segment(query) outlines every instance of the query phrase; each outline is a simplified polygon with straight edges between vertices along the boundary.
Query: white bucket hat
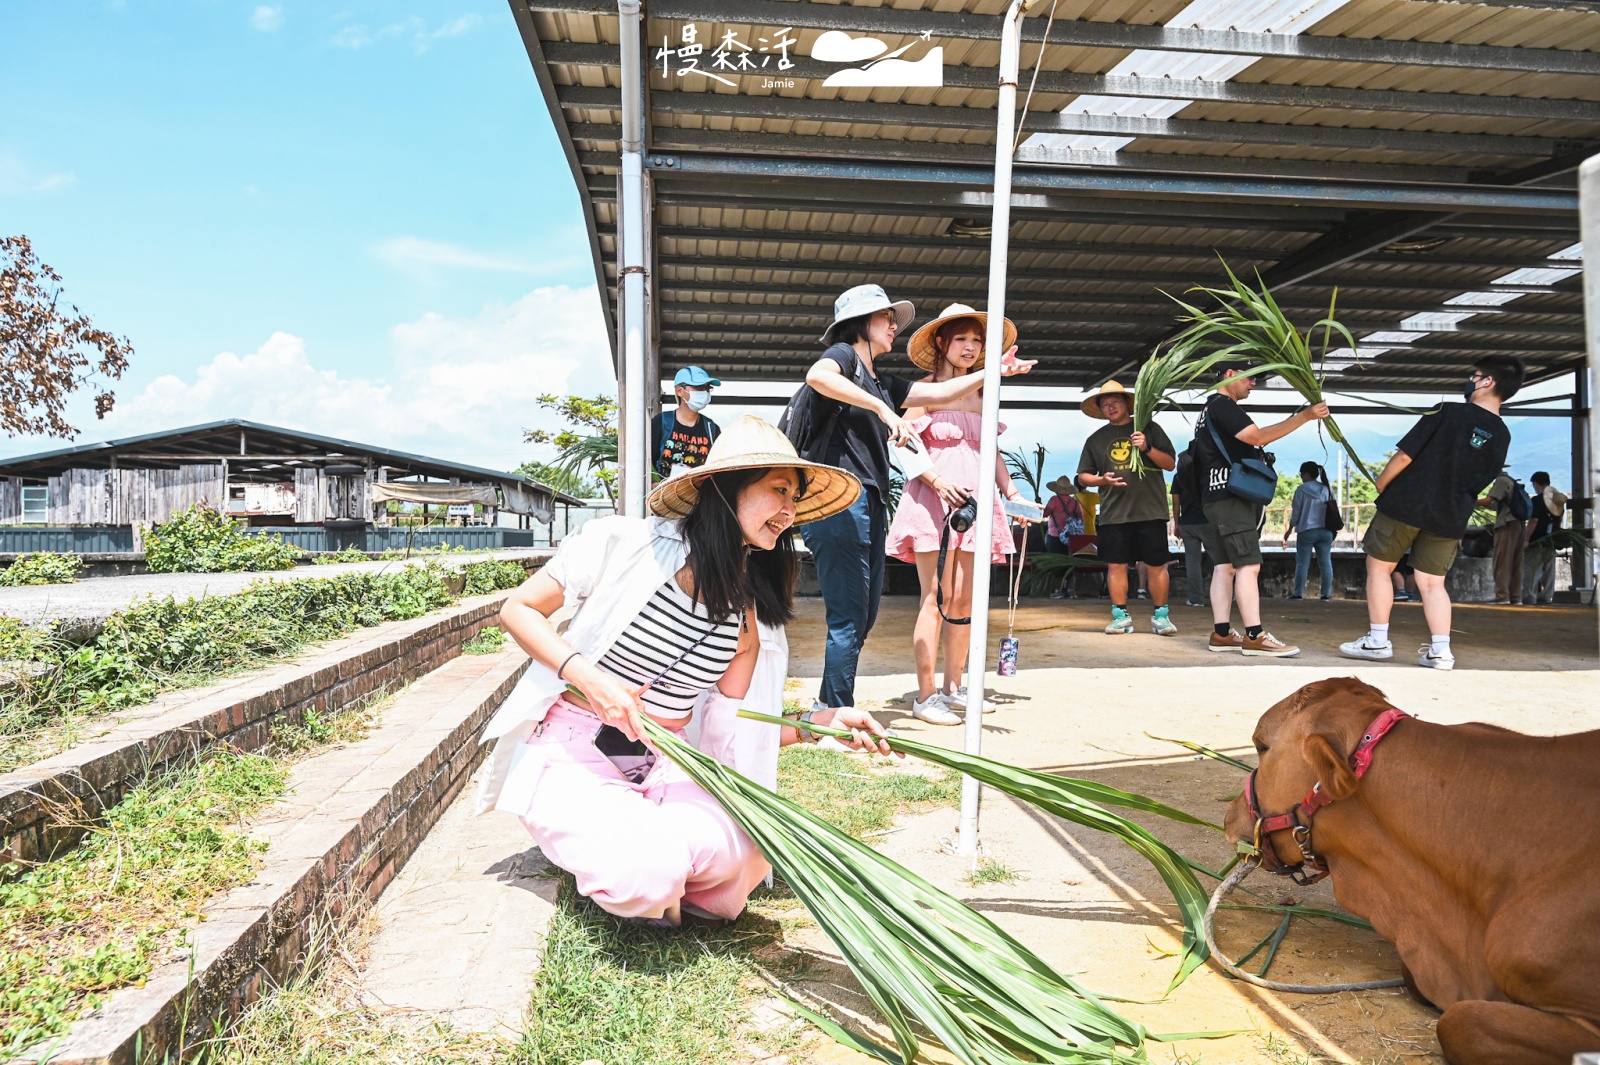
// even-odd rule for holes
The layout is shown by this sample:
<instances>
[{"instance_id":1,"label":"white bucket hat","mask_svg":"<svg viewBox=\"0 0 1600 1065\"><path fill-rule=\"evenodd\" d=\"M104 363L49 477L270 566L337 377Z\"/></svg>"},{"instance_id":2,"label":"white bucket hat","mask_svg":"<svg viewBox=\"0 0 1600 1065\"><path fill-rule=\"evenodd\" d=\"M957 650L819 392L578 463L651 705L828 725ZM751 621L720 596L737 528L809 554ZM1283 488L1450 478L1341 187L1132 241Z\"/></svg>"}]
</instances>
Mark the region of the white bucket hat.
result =
<instances>
[{"instance_id":1,"label":"white bucket hat","mask_svg":"<svg viewBox=\"0 0 1600 1065\"><path fill-rule=\"evenodd\" d=\"M792 468L805 470L806 492L796 507L795 526L834 515L854 504L861 493L860 481L846 470L800 458L786 435L770 422L751 414L734 421L714 442L703 465L682 472L656 485L648 497L649 510L660 517L683 518L692 510L699 498L701 483L709 474L756 468Z\"/></svg>"},{"instance_id":2,"label":"white bucket hat","mask_svg":"<svg viewBox=\"0 0 1600 1065\"><path fill-rule=\"evenodd\" d=\"M825 331L820 340L826 345L834 342L837 327L845 321L886 309L894 309L896 316L897 331L903 331L915 317L914 305L908 301L891 301L882 286L875 284L867 284L854 287L841 294L834 303L835 320Z\"/></svg>"}]
</instances>

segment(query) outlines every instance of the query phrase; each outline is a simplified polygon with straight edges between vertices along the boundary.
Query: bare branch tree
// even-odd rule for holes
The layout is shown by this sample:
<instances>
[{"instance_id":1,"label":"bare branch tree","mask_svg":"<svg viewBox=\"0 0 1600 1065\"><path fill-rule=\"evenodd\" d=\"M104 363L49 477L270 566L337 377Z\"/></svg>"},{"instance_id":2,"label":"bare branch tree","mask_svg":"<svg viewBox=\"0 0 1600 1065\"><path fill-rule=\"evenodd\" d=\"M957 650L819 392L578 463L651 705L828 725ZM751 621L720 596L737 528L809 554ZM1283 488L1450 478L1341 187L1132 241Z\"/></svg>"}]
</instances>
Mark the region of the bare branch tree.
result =
<instances>
[{"instance_id":1,"label":"bare branch tree","mask_svg":"<svg viewBox=\"0 0 1600 1065\"><path fill-rule=\"evenodd\" d=\"M0 237L0 430L9 435L35 433L61 437L73 437L78 430L64 419L65 404L72 393L100 378L95 396L96 417L101 418L114 407L114 394L102 385L105 379L120 379L132 353L130 341L95 327L90 318L62 299L61 275L37 259L26 235Z\"/></svg>"}]
</instances>

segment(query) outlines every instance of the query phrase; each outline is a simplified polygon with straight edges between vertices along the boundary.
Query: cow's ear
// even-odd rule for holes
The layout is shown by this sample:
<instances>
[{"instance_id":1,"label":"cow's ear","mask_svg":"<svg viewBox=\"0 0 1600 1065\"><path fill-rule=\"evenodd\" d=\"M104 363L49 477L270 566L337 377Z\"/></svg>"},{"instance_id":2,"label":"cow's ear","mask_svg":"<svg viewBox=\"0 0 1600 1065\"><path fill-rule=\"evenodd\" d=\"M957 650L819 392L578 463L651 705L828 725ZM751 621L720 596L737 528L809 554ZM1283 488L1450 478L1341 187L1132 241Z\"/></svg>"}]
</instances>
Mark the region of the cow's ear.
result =
<instances>
[{"instance_id":1,"label":"cow's ear","mask_svg":"<svg viewBox=\"0 0 1600 1065\"><path fill-rule=\"evenodd\" d=\"M1315 732L1305 740L1303 750L1306 758L1321 785L1321 789L1330 799L1337 800L1345 799L1354 794L1358 786L1359 780L1345 758L1339 751L1331 737Z\"/></svg>"}]
</instances>

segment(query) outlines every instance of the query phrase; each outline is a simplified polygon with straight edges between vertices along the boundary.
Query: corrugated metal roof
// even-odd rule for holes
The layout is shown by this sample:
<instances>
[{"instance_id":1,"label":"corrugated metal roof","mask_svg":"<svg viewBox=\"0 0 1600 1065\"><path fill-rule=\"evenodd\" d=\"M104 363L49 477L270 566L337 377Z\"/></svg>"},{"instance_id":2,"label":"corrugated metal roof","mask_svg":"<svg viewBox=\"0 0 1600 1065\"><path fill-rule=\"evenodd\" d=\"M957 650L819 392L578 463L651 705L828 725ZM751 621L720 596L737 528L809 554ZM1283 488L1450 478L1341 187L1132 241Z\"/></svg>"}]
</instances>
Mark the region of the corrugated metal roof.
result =
<instances>
[{"instance_id":1,"label":"corrugated metal roof","mask_svg":"<svg viewBox=\"0 0 1600 1065\"><path fill-rule=\"evenodd\" d=\"M1475 4L1399 0L1058 0L1047 43L1043 14L1025 23L1023 92L1039 67L1018 161L1007 306L1029 355L1042 358L1032 383L1085 386L1129 369L1177 325L1168 293L1223 280L1219 255L1237 270L1260 269L1284 305L1310 323L1338 287L1340 316L1358 332L1411 335L1346 374L1368 390L1411 390L1458 377L1461 365L1488 351L1522 354L1537 380L1582 363L1581 293L1557 256L1576 243L1575 163L1600 146L1600 12L1551 0ZM652 173L654 342L664 376L692 361L731 381L802 368L815 358L835 294L852 285L876 280L929 316L946 302L981 303L986 277L998 34L1006 0L900 2L887 6L795 0L655 0L647 5L647 166ZM590 218L597 275L615 294L615 189L620 129L618 22L612 0L511 0ZM874 38L910 59L943 48L943 85L911 88L824 86L842 66L811 56L818 37L831 29ZM673 55L690 24L702 49L693 72ZM712 54L730 31L750 51L742 73L733 47L718 68ZM780 52L794 62L778 78Z\"/></svg>"}]
</instances>

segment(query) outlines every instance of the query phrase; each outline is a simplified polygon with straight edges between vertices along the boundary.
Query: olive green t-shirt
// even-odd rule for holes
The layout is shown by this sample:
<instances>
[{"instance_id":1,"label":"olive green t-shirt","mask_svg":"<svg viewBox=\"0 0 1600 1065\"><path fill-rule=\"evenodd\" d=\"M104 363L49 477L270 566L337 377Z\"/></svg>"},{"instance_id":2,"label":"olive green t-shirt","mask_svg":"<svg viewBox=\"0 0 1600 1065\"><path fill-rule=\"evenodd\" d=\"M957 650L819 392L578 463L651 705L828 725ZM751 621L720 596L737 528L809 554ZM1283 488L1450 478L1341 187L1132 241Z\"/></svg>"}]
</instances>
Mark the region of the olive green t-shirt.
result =
<instances>
[{"instance_id":1,"label":"olive green t-shirt","mask_svg":"<svg viewBox=\"0 0 1600 1065\"><path fill-rule=\"evenodd\" d=\"M1167 521L1170 516L1169 501L1163 472L1147 459L1144 474L1134 474L1131 464L1134 450L1130 437L1133 429L1132 422L1123 426L1106 424L1085 441L1077 472L1098 475L1114 473L1128 483L1126 487L1101 487L1097 525L1117 524L1153 520ZM1152 420L1145 432L1148 446L1168 454L1176 454L1170 439L1161 427Z\"/></svg>"}]
</instances>

